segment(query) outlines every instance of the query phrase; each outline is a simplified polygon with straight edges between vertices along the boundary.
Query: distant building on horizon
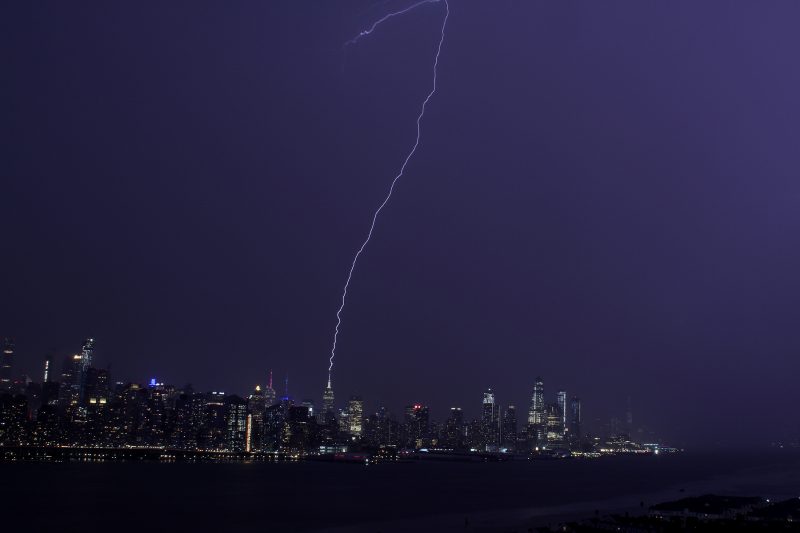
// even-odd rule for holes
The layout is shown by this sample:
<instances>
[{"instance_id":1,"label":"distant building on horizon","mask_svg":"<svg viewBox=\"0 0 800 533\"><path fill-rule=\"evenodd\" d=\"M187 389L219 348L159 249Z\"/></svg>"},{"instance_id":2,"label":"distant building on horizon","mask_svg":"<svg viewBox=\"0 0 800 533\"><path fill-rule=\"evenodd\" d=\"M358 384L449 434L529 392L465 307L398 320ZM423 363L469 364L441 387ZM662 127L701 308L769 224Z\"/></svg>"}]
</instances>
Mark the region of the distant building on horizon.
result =
<instances>
[{"instance_id":1,"label":"distant building on horizon","mask_svg":"<svg viewBox=\"0 0 800 533\"><path fill-rule=\"evenodd\" d=\"M570 403L571 411L569 429L572 439L579 442L582 437L582 425L581 402L580 398L573 396Z\"/></svg>"},{"instance_id":2,"label":"distant building on horizon","mask_svg":"<svg viewBox=\"0 0 800 533\"><path fill-rule=\"evenodd\" d=\"M518 432L517 425L517 420L516 407L513 405L508 405L504 412L502 420L500 446L502 448L512 452L516 450Z\"/></svg>"},{"instance_id":3,"label":"distant building on horizon","mask_svg":"<svg viewBox=\"0 0 800 533\"><path fill-rule=\"evenodd\" d=\"M483 394L481 422L482 446L484 450L491 451L496 450L498 444L497 433L498 412L494 393L490 387Z\"/></svg>"},{"instance_id":4,"label":"distant building on horizon","mask_svg":"<svg viewBox=\"0 0 800 533\"><path fill-rule=\"evenodd\" d=\"M265 394L258 384L253 391L248 397L247 404L246 451L262 451L264 444L263 440L265 432L265 415L267 406Z\"/></svg>"},{"instance_id":5,"label":"distant building on horizon","mask_svg":"<svg viewBox=\"0 0 800 533\"><path fill-rule=\"evenodd\" d=\"M464 421L462 409L459 407L452 407L450 410L450 414L445 424L443 443L445 447L455 449L463 449L465 445L464 432Z\"/></svg>"},{"instance_id":6,"label":"distant building on horizon","mask_svg":"<svg viewBox=\"0 0 800 533\"><path fill-rule=\"evenodd\" d=\"M544 423L544 413L545 409L544 400L544 389L542 377L537 377L534 385L528 417L528 425L536 425Z\"/></svg>"},{"instance_id":7,"label":"distant building on horizon","mask_svg":"<svg viewBox=\"0 0 800 533\"><path fill-rule=\"evenodd\" d=\"M83 341L80 353L68 357L65 363L62 379L66 387L65 393L63 399L66 407L71 406L82 407L87 401L86 389L92 364L95 341L93 338L88 338Z\"/></svg>"},{"instance_id":8,"label":"distant building on horizon","mask_svg":"<svg viewBox=\"0 0 800 533\"><path fill-rule=\"evenodd\" d=\"M231 395L224 398L225 427L226 429L224 449L235 452L242 452L246 450L247 416L247 402L241 397L235 395Z\"/></svg>"},{"instance_id":9,"label":"distant building on horizon","mask_svg":"<svg viewBox=\"0 0 800 533\"><path fill-rule=\"evenodd\" d=\"M421 404L406 405L404 417L404 434L402 440L402 445L417 448L422 447L425 440L429 435L430 425L430 421L429 408Z\"/></svg>"},{"instance_id":10,"label":"distant building on horizon","mask_svg":"<svg viewBox=\"0 0 800 533\"><path fill-rule=\"evenodd\" d=\"M269 407L277 403L277 397L276 392L273 387L273 375L270 369L268 383L264 390L264 396L265 406Z\"/></svg>"},{"instance_id":11,"label":"distant building on horizon","mask_svg":"<svg viewBox=\"0 0 800 533\"><path fill-rule=\"evenodd\" d=\"M562 415L562 424L566 429L567 425L567 415L568 411L567 400L567 392L563 390L559 390L556 397L557 399L556 403Z\"/></svg>"},{"instance_id":12,"label":"distant building on horizon","mask_svg":"<svg viewBox=\"0 0 800 533\"><path fill-rule=\"evenodd\" d=\"M563 416L558 404L551 404L547 406L546 417L546 448L561 448L566 447L563 420Z\"/></svg>"},{"instance_id":13,"label":"distant building on horizon","mask_svg":"<svg viewBox=\"0 0 800 533\"><path fill-rule=\"evenodd\" d=\"M348 420L347 419L348 432L351 438L356 439L360 439L363 432L363 399L358 396L351 396L348 402L347 414Z\"/></svg>"},{"instance_id":14,"label":"distant building on horizon","mask_svg":"<svg viewBox=\"0 0 800 533\"><path fill-rule=\"evenodd\" d=\"M7 337L3 339L2 355L0 353L0 390L10 391L12 387L12 373L14 354L14 344L13 339Z\"/></svg>"},{"instance_id":15,"label":"distant building on horizon","mask_svg":"<svg viewBox=\"0 0 800 533\"><path fill-rule=\"evenodd\" d=\"M537 377L534 386L528 415L527 434L531 447L543 446L546 442L544 391L543 381L541 377Z\"/></svg>"}]
</instances>

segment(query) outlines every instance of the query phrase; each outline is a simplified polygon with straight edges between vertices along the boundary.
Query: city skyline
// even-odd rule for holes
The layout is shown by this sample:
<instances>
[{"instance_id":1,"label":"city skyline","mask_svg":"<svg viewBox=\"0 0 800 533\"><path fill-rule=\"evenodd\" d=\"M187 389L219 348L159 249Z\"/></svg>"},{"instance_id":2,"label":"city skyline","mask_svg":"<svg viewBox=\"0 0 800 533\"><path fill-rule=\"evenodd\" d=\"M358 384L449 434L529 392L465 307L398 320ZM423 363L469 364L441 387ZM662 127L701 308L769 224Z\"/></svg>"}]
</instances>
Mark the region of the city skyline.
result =
<instances>
[{"instance_id":1,"label":"city skyline","mask_svg":"<svg viewBox=\"0 0 800 533\"><path fill-rule=\"evenodd\" d=\"M503 404L492 387L484 390L478 415L471 418L460 405L450 407L443 421L432 414L431 406L419 402L407 404L397 413L378 401L371 410L360 395L339 396L338 405L330 373L320 401L292 396L287 375L282 393L275 388L271 369L265 385L257 384L246 394L221 390L199 391L190 384L178 386L152 378L146 383L114 379L108 368L102 369L93 364L96 338L85 338L78 353L65 357L60 376L54 373L53 356L44 359L42 381L14 376L15 346L13 339L4 338L0 368L0 445L8 448L11 454L32 453L42 448L101 449L112 455L131 448L174 450L192 457L208 453L249 454L282 454L294 457L329 457L333 454L352 452L357 459L392 460L420 453L446 454L439 457L490 459L557 457L599 457L605 454L678 452L655 432L633 424L630 397L625 418L615 417L597 429L584 422L583 400L559 388L549 403L541 376L536 378L529 401L528 416L520 421L514 403Z\"/></svg>"},{"instance_id":2,"label":"city skyline","mask_svg":"<svg viewBox=\"0 0 800 533\"><path fill-rule=\"evenodd\" d=\"M96 368L92 365L96 338L86 338L77 353L63 356L60 370L56 359L51 353L41 360L41 379L26 373L15 373L18 356L14 339L1 336L3 346L2 359L0 363L0 392L23 394L28 383L39 384L50 382L60 383L68 389L68 396L77 402L84 401L83 383L87 370ZM319 398L306 394L293 394L294 390L289 388L289 375L284 376L284 389L276 388L273 382L274 369L270 368L264 375L264 380L257 382L250 387L267 395L266 405L272 405L281 399L290 399L298 403L316 405L317 412L341 411L353 397L361 398L356 392L346 395L337 408L330 375L325 388ZM539 424L544 422L544 410L549 405L556 405L561 409L562 423L566 428L568 417L571 421L576 416L574 402L578 401L577 420L581 420L581 400L575 396L571 396L568 403L564 403L566 391L560 389L552 395L554 402L545 402L542 378L537 376L530 396L527 423ZM209 393L247 397L246 389L226 391L218 387L196 388L191 381L183 380L183 385L154 377L143 379L130 379L114 380L110 373L110 364L104 370L111 385L136 384L140 386L166 385L205 391ZM507 399L503 404L495 396L494 389L488 387L484 393L483 407L475 407L476 420L486 419L487 394L491 395L491 416L493 424L501 424L508 413L499 411L504 407L514 409L517 403ZM462 413L465 408L451 403L446 406L435 406L437 413L442 415L450 413L456 408ZM596 419L590 423L583 422L587 426L605 426L604 431L620 416L604 421ZM368 402L375 412L388 406L377 397ZM401 406L390 406L398 411L414 404L431 407L417 398L410 403L406 402ZM71 381L73 373L82 376L78 381ZM465 412L469 413L473 410L467 405ZM628 430L634 429L629 419ZM538 418L532 416L533 412L539 413ZM627 416L631 416L629 402ZM520 423L525 424L525 418Z\"/></svg>"}]
</instances>

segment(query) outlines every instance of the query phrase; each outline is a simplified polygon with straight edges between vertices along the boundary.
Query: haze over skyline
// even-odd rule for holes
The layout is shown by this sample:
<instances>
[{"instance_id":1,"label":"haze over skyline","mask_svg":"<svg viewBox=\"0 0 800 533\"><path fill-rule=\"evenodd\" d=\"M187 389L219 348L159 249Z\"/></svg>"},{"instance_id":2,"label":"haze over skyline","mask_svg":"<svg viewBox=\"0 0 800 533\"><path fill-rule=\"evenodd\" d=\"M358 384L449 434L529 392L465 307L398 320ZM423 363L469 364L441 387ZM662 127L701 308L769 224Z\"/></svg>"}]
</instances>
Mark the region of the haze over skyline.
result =
<instances>
[{"instance_id":1,"label":"haze over skyline","mask_svg":"<svg viewBox=\"0 0 800 533\"><path fill-rule=\"evenodd\" d=\"M426 111L424 139L378 224L351 286L333 376L338 398L360 393L370 406L381 400L394 410L414 400L430 404L439 417L451 403L475 413L486 386L525 411L536 375L544 377L549 398L560 388L582 396L588 420L621 415L632 396L637 420L686 445L759 445L798 431L798 276L800 72L796 64L798 4L776 1L769 10L744 2L675 2L665 5L452 0L436 95ZM197 388L247 392L273 369L297 386L295 397L321 398L334 318L349 261L414 135L418 104L430 88L430 69L441 20L432 7L396 19L344 57L340 45L386 9L363 1L278 3L199 3L195 6L86 3L3 6L3 43L8 51L4 138L2 301L0 335L16 338L18 370L39 378L44 355L76 353L84 336L97 338L97 365L112 364L113 378L193 383Z\"/></svg>"}]
</instances>

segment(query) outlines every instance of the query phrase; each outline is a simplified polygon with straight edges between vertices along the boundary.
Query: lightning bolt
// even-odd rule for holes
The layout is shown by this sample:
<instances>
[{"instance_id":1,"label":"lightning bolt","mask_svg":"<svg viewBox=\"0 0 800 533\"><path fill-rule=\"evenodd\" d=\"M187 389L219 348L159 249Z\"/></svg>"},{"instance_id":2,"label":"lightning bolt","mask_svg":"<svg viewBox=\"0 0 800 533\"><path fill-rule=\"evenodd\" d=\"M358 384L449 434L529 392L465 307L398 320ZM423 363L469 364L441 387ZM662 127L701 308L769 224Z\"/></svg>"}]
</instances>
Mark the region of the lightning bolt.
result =
<instances>
[{"instance_id":1,"label":"lightning bolt","mask_svg":"<svg viewBox=\"0 0 800 533\"><path fill-rule=\"evenodd\" d=\"M328 387L331 382L331 376L341 322L341 315L346 303L347 292L355 269L360 256L370 241L374 231L378 216L390 200L397 182L403 175L407 165L415 153L419 145L421 136L421 123L428 103L436 91L438 63L444 41L446 25L450 14L448 0L422 0L402 10L390 13L374 22L367 30L363 30L356 36L345 43L344 47L355 44L362 38L371 34L380 25L390 19L408 12L425 4L443 2L445 6L445 13L440 32L440 37L436 51L433 69L433 79L432 88L422 103L421 108L416 120L416 135L415 142L405 158L397 174L392 181L387 194L374 213L369 230L365 239L354 255L342 293L341 304L336 313L337 320L333 339L333 343L329 360L328 379Z\"/></svg>"},{"instance_id":2,"label":"lightning bolt","mask_svg":"<svg viewBox=\"0 0 800 533\"><path fill-rule=\"evenodd\" d=\"M437 3L442 0L422 0L402 10L390 13L379 19L375 22L366 30L361 31L358 35L344 43L344 47L355 44L363 37L369 35L380 25L389 19L409 12L422 5L430 3ZM449 5L448 8L448 12L445 17L445 22L446 24L446 19L449 14Z\"/></svg>"}]
</instances>

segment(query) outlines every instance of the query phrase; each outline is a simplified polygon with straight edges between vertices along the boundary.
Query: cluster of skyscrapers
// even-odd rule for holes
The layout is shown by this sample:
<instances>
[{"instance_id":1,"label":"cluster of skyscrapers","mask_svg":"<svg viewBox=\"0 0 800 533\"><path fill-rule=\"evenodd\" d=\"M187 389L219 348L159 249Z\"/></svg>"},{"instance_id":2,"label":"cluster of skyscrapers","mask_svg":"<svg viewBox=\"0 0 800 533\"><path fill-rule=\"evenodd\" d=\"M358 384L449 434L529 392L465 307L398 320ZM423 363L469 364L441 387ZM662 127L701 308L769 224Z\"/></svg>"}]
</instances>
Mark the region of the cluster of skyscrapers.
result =
<instances>
[{"instance_id":1,"label":"cluster of skyscrapers","mask_svg":"<svg viewBox=\"0 0 800 533\"><path fill-rule=\"evenodd\" d=\"M571 450L591 451L599 442L582 432L580 399L558 390L553 403L546 403L543 380L538 377L533 385L530 405L521 425L515 405L500 406L492 388L475 397L481 416L467 421L460 407L453 407L443 423L431 419L428 405L409 404L398 419L383 406L367 415L362 398L354 395L338 406L330 379L323 391L320 409L313 400L294 401L288 394L288 384L280 397L273 387L271 372L265 386L257 386L246 396L192 390L190 385L181 389L152 380L146 384L112 382L108 371L93 367L94 338L85 339L79 352L67 358L59 380L54 373L52 358L44 361L43 382L11 378L15 345L5 338L0 369L0 446L160 447L184 450L223 451L236 453L261 452L320 453L371 448L418 449L464 452L525 454L532 452Z\"/></svg>"}]
</instances>

